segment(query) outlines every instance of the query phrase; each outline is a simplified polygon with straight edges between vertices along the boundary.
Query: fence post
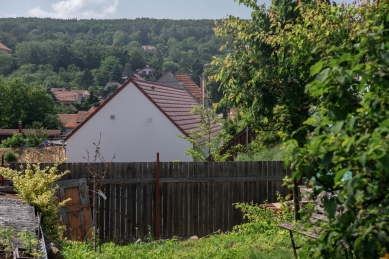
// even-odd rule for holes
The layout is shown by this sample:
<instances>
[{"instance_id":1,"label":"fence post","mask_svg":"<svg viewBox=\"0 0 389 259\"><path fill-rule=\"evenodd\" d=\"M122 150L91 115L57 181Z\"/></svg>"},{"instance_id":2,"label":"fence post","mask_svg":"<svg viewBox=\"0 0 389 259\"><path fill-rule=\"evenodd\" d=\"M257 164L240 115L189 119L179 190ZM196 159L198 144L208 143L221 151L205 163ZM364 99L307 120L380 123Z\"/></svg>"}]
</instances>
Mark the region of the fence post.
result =
<instances>
[{"instance_id":1,"label":"fence post","mask_svg":"<svg viewBox=\"0 0 389 259\"><path fill-rule=\"evenodd\" d=\"M156 194L156 200L155 205L156 203L155 214L155 240L158 240L159 230L159 223L158 225L159 219L159 176L160 178L159 173L159 153L157 153L156 162L156 186L155 190Z\"/></svg>"}]
</instances>

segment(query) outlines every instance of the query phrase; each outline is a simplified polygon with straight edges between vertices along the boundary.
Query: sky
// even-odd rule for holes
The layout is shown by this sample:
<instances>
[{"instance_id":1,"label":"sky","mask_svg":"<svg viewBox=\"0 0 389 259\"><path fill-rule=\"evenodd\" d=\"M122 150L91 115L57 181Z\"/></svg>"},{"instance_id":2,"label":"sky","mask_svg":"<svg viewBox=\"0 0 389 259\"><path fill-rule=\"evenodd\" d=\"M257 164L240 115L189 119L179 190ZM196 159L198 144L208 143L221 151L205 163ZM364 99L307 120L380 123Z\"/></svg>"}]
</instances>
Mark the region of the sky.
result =
<instances>
[{"instance_id":1,"label":"sky","mask_svg":"<svg viewBox=\"0 0 389 259\"><path fill-rule=\"evenodd\" d=\"M162 18L173 19L219 19L231 14L238 17L246 19L250 18L250 9L231 0L148 0L144 1L126 0L0 0L0 18L11 17L39 17L44 18L46 17L68 19L68 18L89 19L117 19L124 18L131 19L144 17L162 19ZM264 3L270 3L270 0L258 0Z\"/></svg>"}]
</instances>

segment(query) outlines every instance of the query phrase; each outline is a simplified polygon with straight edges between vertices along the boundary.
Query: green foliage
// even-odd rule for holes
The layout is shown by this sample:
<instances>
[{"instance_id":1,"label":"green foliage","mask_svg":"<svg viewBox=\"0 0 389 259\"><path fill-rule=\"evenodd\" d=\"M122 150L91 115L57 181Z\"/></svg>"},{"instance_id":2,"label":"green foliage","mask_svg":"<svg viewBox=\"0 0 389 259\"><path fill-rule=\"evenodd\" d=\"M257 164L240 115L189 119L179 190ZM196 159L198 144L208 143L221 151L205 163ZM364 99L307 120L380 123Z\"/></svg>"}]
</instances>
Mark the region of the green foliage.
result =
<instances>
[{"instance_id":1,"label":"green foliage","mask_svg":"<svg viewBox=\"0 0 389 259\"><path fill-rule=\"evenodd\" d=\"M321 190L334 195L323 199L324 210L330 221L322 227L327 231L316 241L309 244L302 255L306 258L331 258L344 248L344 244L348 245L352 256L358 258L378 258L389 249L389 235L388 168L389 155L388 150L388 137L389 96L387 71L389 71L389 48L388 25L389 5L385 2L376 2L352 6L343 6L336 8L324 3L317 9L304 6L300 9L306 14L307 19L301 22L302 27L308 25L321 33L338 34L345 39L344 43L334 42L325 42L328 55L322 55L322 59L310 68L312 79L306 88L308 94L313 98L320 100L315 107L315 116L304 122L314 127L314 131L308 135L308 140L305 146L299 146L296 140L290 140L287 147L288 152L287 163L297 169L292 178L298 179L304 176L308 179L314 178L314 198ZM339 216L334 216L336 206L341 206L343 213ZM352 172L352 178L347 181L342 178L348 172ZM317 47L311 51L314 56L323 51ZM353 30L344 30L350 23L354 24ZM337 28L332 28L334 20L338 24ZM328 30L329 25L333 30ZM325 22L326 26L321 26Z\"/></svg>"},{"instance_id":2,"label":"green foliage","mask_svg":"<svg viewBox=\"0 0 389 259\"><path fill-rule=\"evenodd\" d=\"M44 123L45 116L49 114L54 114L55 103L51 96L47 94L47 93L43 87L36 87L26 84L19 80L14 80L10 82L6 82L0 77L0 101L1 105L0 114L1 119L0 124L0 128L17 128L20 120L25 125L30 125L35 121Z\"/></svg>"},{"instance_id":3,"label":"green foliage","mask_svg":"<svg viewBox=\"0 0 389 259\"><path fill-rule=\"evenodd\" d=\"M58 218L58 209L65 204L68 200L58 203L55 196L55 187L54 183L60 179L64 175L69 171L58 173L57 164L52 167L48 167L41 169L39 164L31 164L28 160L26 167L18 171L7 168L0 168L0 174L6 178L12 180L18 195L24 201L36 207L41 214L42 218L42 229L46 236L54 240L58 240L62 238L62 234L64 230L64 227L59 225Z\"/></svg>"},{"instance_id":4,"label":"green foliage","mask_svg":"<svg viewBox=\"0 0 389 259\"><path fill-rule=\"evenodd\" d=\"M46 130L43 126L42 123L37 122L33 122L31 129L29 129L26 135L26 144L30 147L37 147L45 140L47 140L48 136L48 134Z\"/></svg>"},{"instance_id":5,"label":"green foliage","mask_svg":"<svg viewBox=\"0 0 389 259\"><path fill-rule=\"evenodd\" d=\"M34 258L38 258L39 254L36 250L37 244L38 246L39 241L36 236L29 231L27 230L20 232L17 234L21 242L23 247L26 248L25 254L26 252L27 254L23 256L33 256Z\"/></svg>"},{"instance_id":6,"label":"green foliage","mask_svg":"<svg viewBox=\"0 0 389 259\"><path fill-rule=\"evenodd\" d=\"M2 141L1 146L1 147L5 148L9 148L22 147L25 143L25 141L22 134L20 133L14 132L16 133L13 133L12 137L6 139Z\"/></svg>"},{"instance_id":7,"label":"green foliage","mask_svg":"<svg viewBox=\"0 0 389 259\"><path fill-rule=\"evenodd\" d=\"M14 229L13 229L6 227L0 227L0 250L1 250L5 251L6 257L11 255L13 250L13 246L12 244L14 236Z\"/></svg>"},{"instance_id":8,"label":"green foliage","mask_svg":"<svg viewBox=\"0 0 389 259\"><path fill-rule=\"evenodd\" d=\"M190 136L178 136L190 142L194 146L185 150L185 155L190 155L194 161L207 161L208 157L212 157L213 161L225 161L230 155L230 153L220 154L220 152L223 148L230 138L230 136L222 130L218 132L216 130L219 125L222 122L213 109L204 109L202 105L198 105L192 109L191 114L199 115L200 120L200 124L198 130L199 131L191 130Z\"/></svg>"},{"instance_id":9,"label":"green foliage","mask_svg":"<svg viewBox=\"0 0 389 259\"><path fill-rule=\"evenodd\" d=\"M17 158L14 152L10 151L8 152L4 155L4 157L5 161L9 163L12 162L17 162Z\"/></svg>"},{"instance_id":10,"label":"green foliage","mask_svg":"<svg viewBox=\"0 0 389 259\"><path fill-rule=\"evenodd\" d=\"M274 146L276 147L260 149L262 150L255 152L254 152L250 150L248 153L238 153L234 160L237 161L283 161L286 156L285 151L279 146Z\"/></svg>"}]
</instances>

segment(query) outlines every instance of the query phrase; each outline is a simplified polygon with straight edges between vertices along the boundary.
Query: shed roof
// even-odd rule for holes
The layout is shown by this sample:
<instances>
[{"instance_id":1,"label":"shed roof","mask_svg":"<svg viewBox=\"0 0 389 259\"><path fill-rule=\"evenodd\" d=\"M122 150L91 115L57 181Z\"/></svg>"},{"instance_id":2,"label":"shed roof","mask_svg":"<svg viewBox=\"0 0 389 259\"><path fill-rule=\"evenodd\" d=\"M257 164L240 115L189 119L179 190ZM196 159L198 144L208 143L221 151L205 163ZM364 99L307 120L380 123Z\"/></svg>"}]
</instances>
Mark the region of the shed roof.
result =
<instances>
[{"instance_id":1,"label":"shed roof","mask_svg":"<svg viewBox=\"0 0 389 259\"><path fill-rule=\"evenodd\" d=\"M19 129L0 129L0 135L5 136L12 136L14 132L15 133L18 133L19 131ZM47 129L46 131L49 135L50 137L54 137L59 135L61 131L59 130L53 130ZM22 129L22 134L27 134L29 131L29 129Z\"/></svg>"}]
</instances>

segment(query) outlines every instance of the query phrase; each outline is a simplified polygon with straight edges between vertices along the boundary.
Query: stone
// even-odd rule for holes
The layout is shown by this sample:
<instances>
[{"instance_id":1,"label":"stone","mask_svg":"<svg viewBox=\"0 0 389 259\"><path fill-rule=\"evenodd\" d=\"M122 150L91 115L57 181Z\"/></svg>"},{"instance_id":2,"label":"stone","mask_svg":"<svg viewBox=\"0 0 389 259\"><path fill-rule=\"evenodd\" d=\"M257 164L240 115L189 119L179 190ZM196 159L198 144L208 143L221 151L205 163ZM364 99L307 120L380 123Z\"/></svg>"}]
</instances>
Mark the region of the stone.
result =
<instances>
[{"instance_id":1,"label":"stone","mask_svg":"<svg viewBox=\"0 0 389 259\"><path fill-rule=\"evenodd\" d=\"M198 240L199 239L197 235L195 235L191 237L188 239L194 240Z\"/></svg>"},{"instance_id":2,"label":"stone","mask_svg":"<svg viewBox=\"0 0 389 259\"><path fill-rule=\"evenodd\" d=\"M140 243L142 240L140 238L134 243L136 244Z\"/></svg>"},{"instance_id":3,"label":"stone","mask_svg":"<svg viewBox=\"0 0 389 259\"><path fill-rule=\"evenodd\" d=\"M61 253L59 249L53 246L49 249L48 254L48 259L64 259L64 257Z\"/></svg>"}]
</instances>

